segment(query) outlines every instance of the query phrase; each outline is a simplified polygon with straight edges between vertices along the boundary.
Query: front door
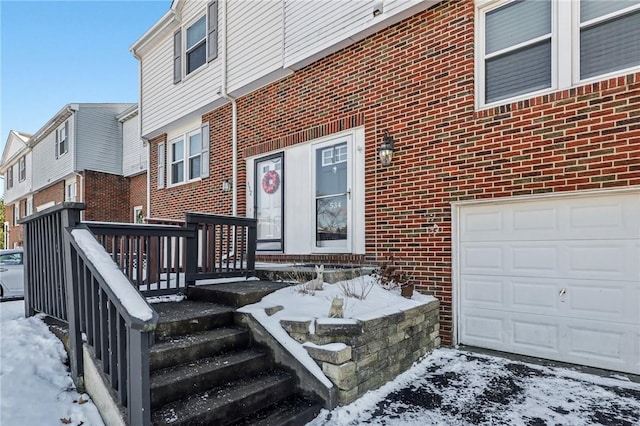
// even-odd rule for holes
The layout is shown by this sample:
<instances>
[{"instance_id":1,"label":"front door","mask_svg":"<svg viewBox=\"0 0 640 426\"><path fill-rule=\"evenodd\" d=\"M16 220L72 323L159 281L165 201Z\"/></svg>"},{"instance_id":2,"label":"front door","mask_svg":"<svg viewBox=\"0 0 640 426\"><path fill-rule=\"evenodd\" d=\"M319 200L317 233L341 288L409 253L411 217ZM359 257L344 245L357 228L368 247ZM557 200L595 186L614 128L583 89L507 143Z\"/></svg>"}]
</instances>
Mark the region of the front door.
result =
<instances>
[{"instance_id":1,"label":"front door","mask_svg":"<svg viewBox=\"0 0 640 426\"><path fill-rule=\"evenodd\" d=\"M284 179L284 160L283 153L274 155L256 160L255 165L255 203L257 223L257 250L264 251L283 251L283 231L284 225L283 221L284 193L283 189Z\"/></svg>"}]
</instances>

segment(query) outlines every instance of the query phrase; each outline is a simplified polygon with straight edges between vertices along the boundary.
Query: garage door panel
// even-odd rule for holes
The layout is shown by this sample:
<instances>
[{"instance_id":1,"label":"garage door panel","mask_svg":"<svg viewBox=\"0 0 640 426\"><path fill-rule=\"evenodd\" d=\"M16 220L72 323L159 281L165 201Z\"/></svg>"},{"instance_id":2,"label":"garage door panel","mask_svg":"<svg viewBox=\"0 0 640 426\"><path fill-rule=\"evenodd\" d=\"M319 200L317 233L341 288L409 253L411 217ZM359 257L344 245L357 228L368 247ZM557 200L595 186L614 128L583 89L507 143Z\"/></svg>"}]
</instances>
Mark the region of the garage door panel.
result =
<instances>
[{"instance_id":1,"label":"garage door panel","mask_svg":"<svg viewBox=\"0 0 640 426\"><path fill-rule=\"evenodd\" d=\"M587 197L561 196L534 200L461 206L456 217L459 231L456 242L459 307L458 336L461 343L522 354L640 374L640 193L596 193Z\"/></svg>"},{"instance_id":2,"label":"garage door panel","mask_svg":"<svg viewBox=\"0 0 640 426\"><path fill-rule=\"evenodd\" d=\"M524 319L512 319L512 331L511 342L514 347L520 348L521 351L530 350L545 351L547 355L554 353L558 354L558 343L560 339L560 329L557 323L553 321L542 320L538 317L533 317L528 320Z\"/></svg>"},{"instance_id":3,"label":"garage door panel","mask_svg":"<svg viewBox=\"0 0 640 426\"><path fill-rule=\"evenodd\" d=\"M546 242L535 241L525 242L486 242L462 243L460 250L460 268L464 273L477 275L530 276L553 278L594 279L621 281L631 280L635 281L640 280L640 269L638 265L640 257L640 247L637 241L627 240L608 240L605 245L600 241L558 241L554 246Z\"/></svg>"},{"instance_id":4,"label":"garage door panel","mask_svg":"<svg viewBox=\"0 0 640 426\"><path fill-rule=\"evenodd\" d=\"M569 239L600 239L604 238L623 239L636 239L638 234L637 215L640 210L640 195L628 195L615 197L595 195L591 197L579 197L571 199L570 205L565 198L556 198L507 204L488 204L473 206L465 206L460 213L460 241L465 242L481 241L530 240L554 241Z\"/></svg>"}]
</instances>

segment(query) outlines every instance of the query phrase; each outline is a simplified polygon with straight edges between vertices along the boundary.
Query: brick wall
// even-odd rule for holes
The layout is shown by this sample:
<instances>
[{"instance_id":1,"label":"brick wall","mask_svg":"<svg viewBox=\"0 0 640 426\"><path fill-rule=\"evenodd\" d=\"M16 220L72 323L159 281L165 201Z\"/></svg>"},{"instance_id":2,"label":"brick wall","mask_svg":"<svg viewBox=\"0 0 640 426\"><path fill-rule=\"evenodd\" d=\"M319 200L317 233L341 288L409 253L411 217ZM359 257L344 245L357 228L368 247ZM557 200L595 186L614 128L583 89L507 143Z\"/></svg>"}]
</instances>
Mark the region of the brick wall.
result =
<instances>
[{"instance_id":1,"label":"brick wall","mask_svg":"<svg viewBox=\"0 0 640 426\"><path fill-rule=\"evenodd\" d=\"M91 171L84 171L82 186L83 194L81 200L85 203L87 207L84 213L84 220L93 221L131 222L131 211L129 208L129 187L127 178L122 176L99 172Z\"/></svg>"},{"instance_id":2,"label":"brick wall","mask_svg":"<svg viewBox=\"0 0 640 426\"><path fill-rule=\"evenodd\" d=\"M52 185L38 192L34 193L33 197L34 203L34 209L43 204L51 202L58 203L63 203L65 196L65 182L63 181Z\"/></svg>"},{"instance_id":3,"label":"brick wall","mask_svg":"<svg viewBox=\"0 0 640 426\"><path fill-rule=\"evenodd\" d=\"M287 78L256 91L238 100L239 162L239 213L245 214L245 157L317 138L325 134L361 125L365 127L366 245L367 259L377 262L390 256L406 271L416 276L418 290L437 296L441 302L440 320L444 345L451 343L451 202L465 200L640 185L640 72L483 111L474 110L474 33L473 2L445 2L308 66ZM230 176L230 108L224 107L202 117L212 123L212 179L156 192L156 181L152 178L153 214L178 218L183 210L195 209L224 213L226 194L218 194L220 176ZM386 129L395 140L397 151L391 167L380 168L375 152ZM156 172L156 144L152 142L152 177Z\"/></svg>"},{"instance_id":4,"label":"brick wall","mask_svg":"<svg viewBox=\"0 0 640 426\"><path fill-rule=\"evenodd\" d=\"M147 203L147 175L143 173L135 176L129 177L127 179L129 190L129 200L128 202L129 206L128 210L129 214L129 221L133 221L133 208L137 206L142 206L143 210L143 216L146 217Z\"/></svg>"},{"instance_id":5,"label":"brick wall","mask_svg":"<svg viewBox=\"0 0 640 426\"><path fill-rule=\"evenodd\" d=\"M9 222L9 237L7 240L7 248L13 248L17 246L21 246L23 243L23 225L14 226L15 221L14 216L14 207L16 203L8 205L5 205L5 221ZM21 208L20 213L20 218L23 218L25 210Z\"/></svg>"}]
</instances>

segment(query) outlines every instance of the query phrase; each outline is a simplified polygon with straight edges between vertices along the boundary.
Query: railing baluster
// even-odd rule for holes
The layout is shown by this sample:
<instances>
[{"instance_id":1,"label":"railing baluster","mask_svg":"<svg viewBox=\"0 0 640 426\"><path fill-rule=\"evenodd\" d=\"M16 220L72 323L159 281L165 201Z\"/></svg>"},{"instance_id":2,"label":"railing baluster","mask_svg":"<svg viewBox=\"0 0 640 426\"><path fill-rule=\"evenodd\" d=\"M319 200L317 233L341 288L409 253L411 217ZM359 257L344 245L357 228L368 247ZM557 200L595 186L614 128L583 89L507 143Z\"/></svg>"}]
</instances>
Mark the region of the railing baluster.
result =
<instances>
[{"instance_id":1,"label":"railing baluster","mask_svg":"<svg viewBox=\"0 0 640 426\"><path fill-rule=\"evenodd\" d=\"M119 398L122 405L126 407L128 402L127 395L127 358L126 354L127 348L127 334L125 320L120 316L118 316L117 333L117 339L118 343L117 346L118 368L118 378L117 389Z\"/></svg>"},{"instance_id":2,"label":"railing baluster","mask_svg":"<svg viewBox=\"0 0 640 426\"><path fill-rule=\"evenodd\" d=\"M94 277L92 277L92 294L93 316L92 321L94 341L95 343L94 347L96 359L102 360L101 344L100 323L100 308L102 305L100 298L101 297L100 292L99 286L96 281Z\"/></svg>"},{"instance_id":3,"label":"railing baluster","mask_svg":"<svg viewBox=\"0 0 640 426\"><path fill-rule=\"evenodd\" d=\"M109 303L108 316L108 329L109 341L108 358L109 370L108 372L110 381L113 387L117 387L118 374L117 369L117 358L118 354L117 349L117 315L116 308L113 303Z\"/></svg>"},{"instance_id":4,"label":"railing baluster","mask_svg":"<svg viewBox=\"0 0 640 426\"><path fill-rule=\"evenodd\" d=\"M110 303L101 287L99 291L100 297L99 296L100 306L99 310L100 316L99 320L100 330L100 336L101 352L102 358L101 356L103 371L107 375L109 372L109 351L108 346L109 342L108 325L108 304Z\"/></svg>"},{"instance_id":5,"label":"railing baluster","mask_svg":"<svg viewBox=\"0 0 640 426\"><path fill-rule=\"evenodd\" d=\"M93 280L85 263L83 262L84 267L85 271L85 278L84 282L85 288L85 305L86 309L85 316L86 317L85 324L85 332L87 336L87 343L92 346L94 345L94 335L93 320L94 316L93 312L94 310L93 295L94 291L93 284Z\"/></svg>"}]
</instances>

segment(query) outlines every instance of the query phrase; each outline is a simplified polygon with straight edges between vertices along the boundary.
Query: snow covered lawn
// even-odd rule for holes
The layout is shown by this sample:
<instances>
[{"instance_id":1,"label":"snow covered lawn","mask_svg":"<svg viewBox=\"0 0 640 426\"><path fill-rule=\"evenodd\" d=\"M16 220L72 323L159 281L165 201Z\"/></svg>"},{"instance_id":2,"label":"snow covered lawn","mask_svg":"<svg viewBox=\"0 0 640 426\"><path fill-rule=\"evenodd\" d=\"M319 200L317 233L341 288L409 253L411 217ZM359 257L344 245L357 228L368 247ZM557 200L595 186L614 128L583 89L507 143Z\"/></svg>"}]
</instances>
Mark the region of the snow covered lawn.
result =
<instances>
[{"instance_id":1,"label":"snow covered lawn","mask_svg":"<svg viewBox=\"0 0 640 426\"><path fill-rule=\"evenodd\" d=\"M0 426L11 426L35 425L42 426L67 424L72 425L98 426L104 425L95 406L86 394L81 395L74 390L74 386L65 364L67 356L62 344L50 331L39 317L24 318L24 301L14 301L0 303Z\"/></svg>"},{"instance_id":2,"label":"snow covered lawn","mask_svg":"<svg viewBox=\"0 0 640 426\"><path fill-rule=\"evenodd\" d=\"M325 410L307 426L358 425L362 424L383 425L521 425L531 426L554 425L640 425L640 383L633 383L624 377L608 378L577 372L569 369L544 367L491 356L450 349L438 349L393 381L374 391L369 392L352 404L329 411Z\"/></svg>"}]
</instances>

